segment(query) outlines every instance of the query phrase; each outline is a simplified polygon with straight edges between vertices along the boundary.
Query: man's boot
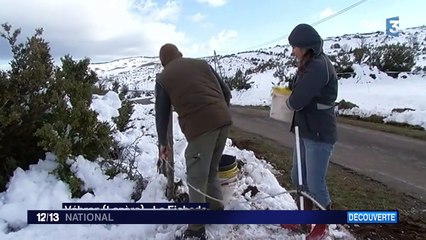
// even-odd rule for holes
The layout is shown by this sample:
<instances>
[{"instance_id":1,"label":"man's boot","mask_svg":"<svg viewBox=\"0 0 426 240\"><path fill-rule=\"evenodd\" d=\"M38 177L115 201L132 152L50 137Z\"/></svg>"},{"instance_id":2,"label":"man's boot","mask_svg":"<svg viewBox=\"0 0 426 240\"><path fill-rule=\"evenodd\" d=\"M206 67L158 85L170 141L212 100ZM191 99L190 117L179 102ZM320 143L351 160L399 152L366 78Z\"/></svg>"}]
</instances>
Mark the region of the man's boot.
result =
<instances>
[{"instance_id":1,"label":"man's boot","mask_svg":"<svg viewBox=\"0 0 426 240\"><path fill-rule=\"evenodd\" d=\"M198 230L194 230L188 229L184 231L182 235L178 236L176 236L175 240L206 240L207 238L206 234L205 229L203 226L202 228Z\"/></svg>"},{"instance_id":2,"label":"man's boot","mask_svg":"<svg viewBox=\"0 0 426 240\"><path fill-rule=\"evenodd\" d=\"M313 203L310 199L304 198L304 210L311 211L309 210L313 210ZM311 232L312 225L310 224L302 224L301 227L302 232L307 233Z\"/></svg>"}]
</instances>

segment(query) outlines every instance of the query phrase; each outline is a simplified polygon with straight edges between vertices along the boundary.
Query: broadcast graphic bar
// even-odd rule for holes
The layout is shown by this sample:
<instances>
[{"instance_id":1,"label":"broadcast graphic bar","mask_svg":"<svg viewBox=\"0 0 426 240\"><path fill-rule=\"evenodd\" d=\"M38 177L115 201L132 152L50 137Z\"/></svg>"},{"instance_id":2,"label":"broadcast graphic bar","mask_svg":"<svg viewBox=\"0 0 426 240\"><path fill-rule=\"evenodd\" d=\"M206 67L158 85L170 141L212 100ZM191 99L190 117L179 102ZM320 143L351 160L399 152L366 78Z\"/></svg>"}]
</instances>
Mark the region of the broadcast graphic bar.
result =
<instances>
[{"instance_id":1,"label":"broadcast graphic bar","mask_svg":"<svg viewBox=\"0 0 426 240\"><path fill-rule=\"evenodd\" d=\"M77 209L75 210L50 210L46 211L38 210L28 210L27 220L28 224L186 224L190 223L209 224L311 224L335 224L358 223L398 223L398 211L309 211L287 210L235 210L217 211L195 210L169 210L165 209L161 210L85 210Z\"/></svg>"}]
</instances>

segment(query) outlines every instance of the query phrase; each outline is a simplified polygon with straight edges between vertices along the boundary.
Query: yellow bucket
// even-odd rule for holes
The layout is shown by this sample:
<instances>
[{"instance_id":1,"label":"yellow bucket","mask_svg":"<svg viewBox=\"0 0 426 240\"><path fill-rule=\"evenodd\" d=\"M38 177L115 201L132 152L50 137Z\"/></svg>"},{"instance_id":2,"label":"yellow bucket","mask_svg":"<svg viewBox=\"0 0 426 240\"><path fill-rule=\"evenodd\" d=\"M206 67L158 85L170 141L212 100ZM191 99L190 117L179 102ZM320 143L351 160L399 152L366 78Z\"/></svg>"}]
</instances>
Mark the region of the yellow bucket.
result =
<instances>
[{"instance_id":1,"label":"yellow bucket","mask_svg":"<svg viewBox=\"0 0 426 240\"><path fill-rule=\"evenodd\" d=\"M287 87L282 87L276 86L272 88L272 95L270 113L270 117L277 120L290 123L292 121L294 112L288 108L286 102L289 97L291 94L291 90Z\"/></svg>"},{"instance_id":2,"label":"yellow bucket","mask_svg":"<svg viewBox=\"0 0 426 240\"><path fill-rule=\"evenodd\" d=\"M291 90L287 87L274 86L273 88L272 86L272 93L276 95L278 94L281 95L287 95L287 96L291 94Z\"/></svg>"},{"instance_id":3,"label":"yellow bucket","mask_svg":"<svg viewBox=\"0 0 426 240\"><path fill-rule=\"evenodd\" d=\"M218 173L218 177L221 179L228 179L232 178L236 176L238 172L238 167L236 164L234 167L229 170L225 171L219 171Z\"/></svg>"}]
</instances>

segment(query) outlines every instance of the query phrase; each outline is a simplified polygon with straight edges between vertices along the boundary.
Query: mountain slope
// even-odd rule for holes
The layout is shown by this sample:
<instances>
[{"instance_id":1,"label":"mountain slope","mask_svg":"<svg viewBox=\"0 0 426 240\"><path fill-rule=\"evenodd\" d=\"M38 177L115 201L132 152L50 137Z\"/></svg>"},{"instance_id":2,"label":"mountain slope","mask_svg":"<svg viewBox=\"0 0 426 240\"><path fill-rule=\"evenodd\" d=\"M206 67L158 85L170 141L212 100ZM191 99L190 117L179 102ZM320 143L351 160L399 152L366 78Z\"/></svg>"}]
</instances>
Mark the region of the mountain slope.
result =
<instances>
[{"instance_id":1,"label":"mountain slope","mask_svg":"<svg viewBox=\"0 0 426 240\"><path fill-rule=\"evenodd\" d=\"M399 37L391 37L387 36L382 32L378 32L359 34L346 34L342 36L332 37L324 39L324 49L325 53L331 56L335 56L340 52L347 52L353 49L364 46L372 48L386 44L405 44L415 49L415 65L413 69L426 67L426 26L421 26L402 30ZM162 68L158 57L147 57L141 56L120 59L109 62L97 63L92 63L91 67L99 76L110 81L117 81L123 84L127 84L131 89L144 90L152 90L155 76ZM274 69L278 66L292 61L290 54L291 52L291 46L287 45L276 45L278 46L228 55L217 55L217 64L215 64L213 56L202 58L209 62L212 66L217 66L219 71L222 76L233 76L238 69L252 70L253 74L257 73L263 69Z\"/></svg>"}]
</instances>

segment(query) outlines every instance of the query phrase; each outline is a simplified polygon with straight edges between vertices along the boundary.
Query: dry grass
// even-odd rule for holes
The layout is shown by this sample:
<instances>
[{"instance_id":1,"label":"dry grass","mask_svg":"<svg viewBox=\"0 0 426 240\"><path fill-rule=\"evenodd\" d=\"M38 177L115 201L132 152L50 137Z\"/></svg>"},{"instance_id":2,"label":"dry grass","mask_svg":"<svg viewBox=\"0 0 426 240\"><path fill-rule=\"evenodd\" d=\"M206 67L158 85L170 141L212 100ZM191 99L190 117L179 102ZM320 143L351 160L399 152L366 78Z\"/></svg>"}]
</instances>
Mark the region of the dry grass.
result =
<instances>
[{"instance_id":1,"label":"dry grass","mask_svg":"<svg viewBox=\"0 0 426 240\"><path fill-rule=\"evenodd\" d=\"M352 233L360 239L425 239L421 236L426 236L426 203L399 192L395 192L378 182L335 164L331 164L327 176L327 181L333 205L333 209L339 209L344 210L349 209L370 210L368 209L384 210L397 209L400 213L400 223L395 225L373 225L347 226ZM234 127L231 129L230 136L236 146L243 149L253 150L258 158L267 160L278 170L280 174L276 176L281 185L288 189L292 189L290 182L291 158L291 150L284 148L273 141L254 134L248 133Z\"/></svg>"}]
</instances>

